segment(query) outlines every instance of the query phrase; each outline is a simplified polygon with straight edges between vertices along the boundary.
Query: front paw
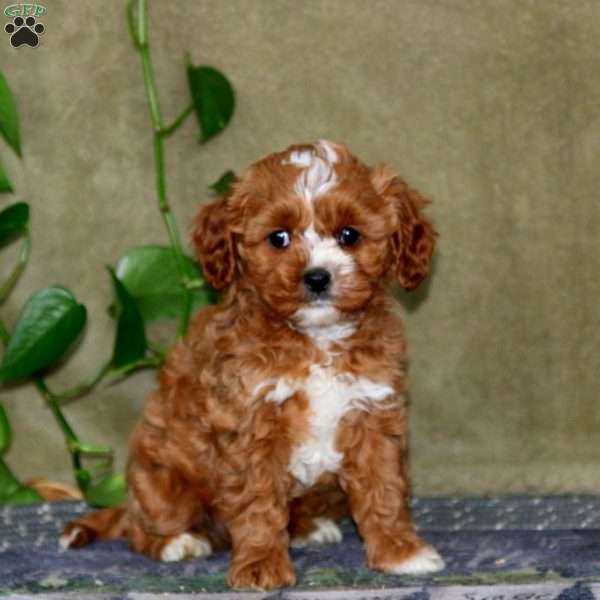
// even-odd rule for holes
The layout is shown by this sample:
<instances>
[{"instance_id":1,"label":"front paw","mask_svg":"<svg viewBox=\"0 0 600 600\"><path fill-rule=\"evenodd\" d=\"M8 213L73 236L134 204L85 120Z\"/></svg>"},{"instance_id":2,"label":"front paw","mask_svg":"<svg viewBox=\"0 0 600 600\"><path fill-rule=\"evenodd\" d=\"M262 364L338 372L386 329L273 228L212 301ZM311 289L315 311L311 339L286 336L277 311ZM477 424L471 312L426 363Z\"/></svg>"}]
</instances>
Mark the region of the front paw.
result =
<instances>
[{"instance_id":1,"label":"front paw","mask_svg":"<svg viewBox=\"0 0 600 600\"><path fill-rule=\"evenodd\" d=\"M292 586L296 583L296 579L292 564L287 553L274 555L252 562L245 561L243 565L239 567L232 563L228 579L230 587L239 589L248 588L265 590L270 589Z\"/></svg>"},{"instance_id":2,"label":"front paw","mask_svg":"<svg viewBox=\"0 0 600 600\"><path fill-rule=\"evenodd\" d=\"M434 573L445 569L445 563L437 551L432 546L424 546L398 561L386 562L381 563L375 567L390 574L401 575L424 575Z\"/></svg>"}]
</instances>

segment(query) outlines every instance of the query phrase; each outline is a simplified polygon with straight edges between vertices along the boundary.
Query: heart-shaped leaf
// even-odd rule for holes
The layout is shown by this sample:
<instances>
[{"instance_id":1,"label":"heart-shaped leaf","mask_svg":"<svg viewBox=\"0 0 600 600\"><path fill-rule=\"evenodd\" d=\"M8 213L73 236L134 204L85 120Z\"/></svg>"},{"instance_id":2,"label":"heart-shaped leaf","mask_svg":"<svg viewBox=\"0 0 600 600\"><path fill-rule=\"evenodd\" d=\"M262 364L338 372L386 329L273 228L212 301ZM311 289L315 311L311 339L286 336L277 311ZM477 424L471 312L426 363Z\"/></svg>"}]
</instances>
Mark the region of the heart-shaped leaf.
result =
<instances>
[{"instance_id":1,"label":"heart-shaped leaf","mask_svg":"<svg viewBox=\"0 0 600 600\"><path fill-rule=\"evenodd\" d=\"M113 271L109 269L113 283L116 298L117 316L117 330L112 360L112 366L117 369L134 362L144 357L147 347L143 319L135 301L121 281Z\"/></svg>"},{"instance_id":2,"label":"heart-shaped leaf","mask_svg":"<svg viewBox=\"0 0 600 600\"><path fill-rule=\"evenodd\" d=\"M0 71L0 133L18 156L21 156L21 152L18 115L15 101L4 75Z\"/></svg>"},{"instance_id":3,"label":"heart-shaped leaf","mask_svg":"<svg viewBox=\"0 0 600 600\"><path fill-rule=\"evenodd\" d=\"M11 441L11 429L8 417L2 404L0 404L0 456L10 447Z\"/></svg>"},{"instance_id":4,"label":"heart-shaped leaf","mask_svg":"<svg viewBox=\"0 0 600 600\"><path fill-rule=\"evenodd\" d=\"M116 268L116 275L134 299L145 321L152 321L162 319L178 319L184 308L185 291L180 283L175 256L171 248L160 246L143 246L130 249L121 259ZM215 302L217 297L213 290L206 286L192 291L193 305L193 311ZM196 275L199 281L203 281L202 273L196 263L190 257L185 258L190 268Z\"/></svg>"},{"instance_id":5,"label":"heart-shaped leaf","mask_svg":"<svg viewBox=\"0 0 600 600\"><path fill-rule=\"evenodd\" d=\"M213 190L216 194L221 195L225 195L229 190L237 178L235 174L232 170L227 170L216 182L209 186L209 189Z\"/></svg>"},{"instance_id":6,"label":"heart-shaped leaf","mask_svg":"<svg viewBox=\"0 0 600 600\"><path fill-rule=\"evenodd\" d=\"M4 244L9 241L12 237L23 232L27 226L29 221L29 208L28 203L20 202L9 206L0 212L0 245Z\"/></svg>"},{"instance_id":7,"label":"heart-shaped leaf","mask_svg":"<svg viewBox=\"0 0 600 600\"><path fill-rule=\"evenodd\" d=\"M86 321L86 308L78 303L70 291L60 286L51 286L36 293L27 301L17 322L0 366L0 381L10 381L28 376L48 367L61 358L82 332Z\"/></svg>"},{"instance_id":8,"label":"heart-shaped leaf","mask_svg":"<svg viewBox=\"0 0 600 600\"><path fill-rule=\"evenodd\" d=\"M85 493L85 500L91 505L95 507L110 507L119 505L125 501L126 493L125 477L121 474L111 474L99 482L94 484L89 485Z\"/></svg>"},{"instance_id":9,"label":"heart-shaped leaf","mask_svg":"<svg viewBox=\"0 0 600 600\"><path fill-rule=\"evenodd\" d=\"M205 142L219 133L227 126L234 112L235 100L234 90L227 78L219 71L211 67L188 64L187 71L189 86L195 111L201 131L201 141Z\"/></svg>"},{"instance_id":10,"label":"heart-shaped leaf","mask_svg":"<svg viewBox=\"0 0 600 600\"><path fill-rule=\"evenodd\" d=\"M0 193L12 193L13 189L11 183L1 162L0 163Z\"/></svg>"}]
</instances>

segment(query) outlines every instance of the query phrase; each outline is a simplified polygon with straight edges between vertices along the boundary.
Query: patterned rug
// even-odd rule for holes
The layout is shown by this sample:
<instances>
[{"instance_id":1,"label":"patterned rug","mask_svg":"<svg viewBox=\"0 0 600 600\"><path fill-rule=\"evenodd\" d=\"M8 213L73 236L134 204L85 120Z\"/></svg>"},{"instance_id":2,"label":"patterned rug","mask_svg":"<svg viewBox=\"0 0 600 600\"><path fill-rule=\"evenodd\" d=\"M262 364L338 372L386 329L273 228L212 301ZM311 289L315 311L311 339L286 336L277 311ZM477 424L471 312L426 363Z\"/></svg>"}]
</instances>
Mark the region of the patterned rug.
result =
<instances>
[{"instance_id":1,"label":"patterned rug","mask_svg":"<svg viewBox=\"0 0 600 600\"><path fill-rule=\"evenodd\" d=\"M413 503L413 514L423 537L439 549L448 567L436 576L422 578L390 576L369 570L365 566L362 545L351 522L343 522L344 541L340 544L290 550L298 577L298 586L292 590L267 593L235 593L227 590L225 575L229 558L228 553L217 553L205 559L178 563L159 563L130 552L124 542L98 542L86 548L59 553L57 547L58 532L69 519L88 510L83 503L62 503L15 507L0 507L0 595L10 598L45 597L57 600L81 598L148 600L154 598L185 600L189 597L218 598L314 600L319 598L342 599L478 600L482 599L549 600L600 599L600 497L571 497L437 498L417 498Z\"/></svg>"}]
</instances>

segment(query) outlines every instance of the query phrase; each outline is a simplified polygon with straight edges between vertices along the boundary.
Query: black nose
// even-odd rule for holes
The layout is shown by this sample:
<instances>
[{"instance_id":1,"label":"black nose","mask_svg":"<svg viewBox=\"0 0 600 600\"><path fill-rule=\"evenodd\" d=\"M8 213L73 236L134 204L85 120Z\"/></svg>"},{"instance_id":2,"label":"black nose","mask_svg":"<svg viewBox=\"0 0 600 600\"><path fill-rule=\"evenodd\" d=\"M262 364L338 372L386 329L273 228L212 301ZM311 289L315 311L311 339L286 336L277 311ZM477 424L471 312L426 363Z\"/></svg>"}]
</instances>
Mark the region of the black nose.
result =
<instances>
[{"instance_id":1,"label":"black nose","mask_svg":"<svg viewBox=\"0 0 600 600\"><path fill-rule=\"evenodd\" d=\"M326 269L320 268L314 268L304 273L304 280L305 284L311 292L319 293L327 290L331 282L331 275Z\"/></svg>"}]
</instances>

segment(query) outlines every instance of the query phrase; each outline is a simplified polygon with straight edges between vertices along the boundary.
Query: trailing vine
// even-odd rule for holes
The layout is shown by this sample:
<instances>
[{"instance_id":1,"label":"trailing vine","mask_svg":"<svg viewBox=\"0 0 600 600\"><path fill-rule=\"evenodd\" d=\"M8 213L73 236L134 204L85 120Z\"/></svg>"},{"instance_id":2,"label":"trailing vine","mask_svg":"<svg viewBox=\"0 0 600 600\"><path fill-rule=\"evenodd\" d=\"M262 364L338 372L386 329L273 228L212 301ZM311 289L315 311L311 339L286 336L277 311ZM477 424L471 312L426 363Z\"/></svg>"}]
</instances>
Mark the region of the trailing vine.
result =
<instances>
[{"instance_id":1,"label":"trailing vine","mask_svg":"<svg viewBox=\"0 0 600 600\"><path fill-rule=\"evenodd\" d=\"M52 391L44 375L62 359L84 332L88 311L65 286L52 285L30 295L15 323L9 325L0 316L0 340L4 347L0 368L0 393L10 393L8 385L32 385L45 403L61 432L72 463L74 478L83 496L91 504L105 507L123 501L125 490L123 476L113 470L113 449L81 441L63 410L65 405L89 393L107 377L114 380L142 368L158 368L164 363L164 352L146 336L146 324L155 320L176 319L178 336L186 334L192 312L216 301L216 295L206 283L196 262L184 252L177 223L168 199L165 163L165 140L173 136L191 114L196 115L200 131L200 142L205 143L227 126L234 112L235 100L233 89L227 78L213 67L192 64L188 58L186 68L190 98L179 115L168 125L163 120L151 56L148 29L148 8L146 0L131 0L127 5L126 16L133 45L140 58L152 129L157 205L168 235L169 245L138 246L129 249L109 273L114 292L114 303L111 308L115 323L115 339L110 358L97 367L88 379L66 390ZM29 228L30 206L24 202L14 202L0 212L0 248L20 241L21 247L17 260L5 281L0 284L0 308L6 303L32 255L32 242ZM5 461L13 435L7 414L0 399L0 503L23 503L43 500L38 492L20 481ZM8 147L20 158L22 153L17 102L4 76L0 71L0 132ZM8 174L0 159L0 195L12 195L14 191ZM228 170L210 189L223 194L235 177ZM94 458L94 466L87 466L87 458Z\"/></svg>"}]
</instances>

